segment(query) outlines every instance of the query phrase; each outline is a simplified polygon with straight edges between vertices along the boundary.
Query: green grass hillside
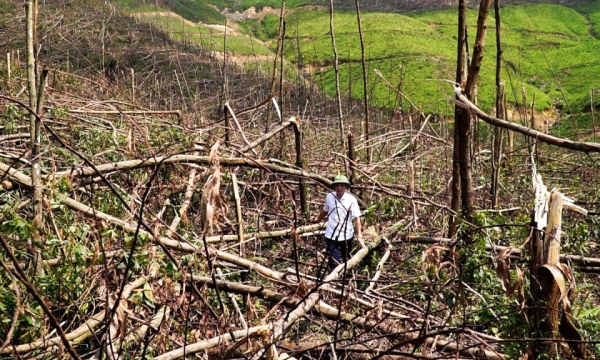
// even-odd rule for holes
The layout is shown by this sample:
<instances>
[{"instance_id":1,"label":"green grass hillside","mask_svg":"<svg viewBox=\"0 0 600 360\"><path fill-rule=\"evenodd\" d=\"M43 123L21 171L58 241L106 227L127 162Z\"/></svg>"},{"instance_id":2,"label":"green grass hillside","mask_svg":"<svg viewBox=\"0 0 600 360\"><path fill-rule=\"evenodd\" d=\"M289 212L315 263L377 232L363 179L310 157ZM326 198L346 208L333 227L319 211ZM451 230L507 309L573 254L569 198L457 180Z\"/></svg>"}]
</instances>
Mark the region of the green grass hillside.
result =
<instances>
[{"instance_id":1,"label":"green grass hillside","mask_svg":"<svg viewBox=\"0 0 600 360\"><path fill-rule=\"evenodd\" d=\"M574 113L589 108L589 88L600 86L596 75L600 69L600 60L596 49L600 48L600 41L593 36L600 12L600 6L591 4L577 8L569 8L557 5L540 4L538 5L510 6L501 9L504 56L503 80L507 83L508 99L516 104L529 103L535 94L535 107L541 109L569 107ZM398 106L395 90L391 89L378 78L374 70L379 69L390 82L416 103L422 105L429 112L446 112L446 94L450 87L441 80L454 78L457 18L455 10L438 10L406 14L378 13L364 13L362 18L368 64L370 89L374 105L391 108ZM333 57L329 32L329 18L327 12L312 10L299 10L288 16L286 56L302 66L311 65L313 79L331 92L334 88ZM340 58L340 76L342 87L354 97L363 96L360 61L360 45L355 12L338 12L334 18L337 47ZM494 13L489 18L485 55L478 91L478 100L481 107L490 111L494 95L494 74L496 50ZM471 40L475 37L477 11L468 10L469 36ZM264 21L266 34L273 33L274 21Z\"/></svg>"},{"instance_id":2,"label":"green grass hillside","mask_svg":"<svg viewBox=\"0 0 600 360\"><path fill-rule=\"evenodd\" d=\"M537 110L558 109L564 114L579 113L590 110L589 89L600 87L597 75L600 69L599 38L600 2L579 1L569 7L553 4L510 5L501 9L503 58L503 80L506 85L508 100L516 107L525 104L530 107L535 96L535 106ZM451 88L445 80L454 80L457 18L455 9L440 10L425 10L401 14L364 11L362 18L368 70L369 90L372 104L378 107L408 110L396 94L398 90L427 112L443 114L452 112L453 104L446 101ZM310 0L286 1L286 8L294 9L286 16L285 56L331 96L335 93L335 81L328 12L322 10L305 8L301 5L316 3ZM273 55L280 19L273 13L260 18L239 22L238 33L230 33L226 40L223 33L201 24L191 26L182 20L171 17L147 17L149 21L158 24L177 40L191 40L207 49L221 51L225 47L229 52L243 56ZM344 94L359 99L363 93L360 45L355 11L337 11L334 18L336 39L340 62L341 89ZM273 0L249 1L212 0L206 1L181 0L164 3L165 8L142 6L139 0L118 0L131 12L175 11L184 18L196 22L225 24L224 15L215 9L243 10L249 7L279 6L282 2ZM477 100L481 108L490 112L494 99L496 43L494 14L492 10L488 19L488 32L483 66L478 84ZM470 47L475 36L477 16L477 9L468 9ZM376 75L375 70L380 70L390 86ZM268 66L264 59L255 59ZM257 41L246 35L262 40Z\"/></svg>"},{"instance_id":3,"label":"green grass hillside","mask_svg":"<svg viewBox=\"0 0 600 360\"><path fill-rule=\"evenodd\" d=\"M160 7L174 12L180 15L184 18L191 21L209 23L223 23L225 20L225 16L219 11L209 4L211 2L192 0L179 0L159 1L147 3L145 0L117 0L114 2L127 11L137 11L141 8L149 8Z\"/></svg>"}]
</instances>

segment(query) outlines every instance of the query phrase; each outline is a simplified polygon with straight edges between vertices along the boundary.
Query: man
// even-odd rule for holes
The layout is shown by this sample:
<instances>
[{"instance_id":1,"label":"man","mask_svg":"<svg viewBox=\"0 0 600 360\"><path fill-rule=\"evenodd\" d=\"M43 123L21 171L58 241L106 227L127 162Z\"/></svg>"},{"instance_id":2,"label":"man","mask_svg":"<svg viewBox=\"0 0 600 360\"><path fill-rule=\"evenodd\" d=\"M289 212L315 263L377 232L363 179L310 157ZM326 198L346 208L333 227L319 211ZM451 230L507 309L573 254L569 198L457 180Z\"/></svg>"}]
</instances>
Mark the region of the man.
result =
<instances>
[{"instance_id":1,"label":"man","mask_svg":"<svg viewBox=\"0 0 600 360\"><path fill-rule=\"evenodd\" d=\"M328 215L328 220L325 235L325 239L327 247L328 264L331 271L339 264L348 260L354 238L355 230L358 242L363 247L365 247L362 237L360 217L361 215L357 200L354 196L346 192L350 185L346 176L342 175L338 175L334 179L331 185L335 191L326 195L324 207L313 222L319 223Z\"/></svg>"}]
</instances>

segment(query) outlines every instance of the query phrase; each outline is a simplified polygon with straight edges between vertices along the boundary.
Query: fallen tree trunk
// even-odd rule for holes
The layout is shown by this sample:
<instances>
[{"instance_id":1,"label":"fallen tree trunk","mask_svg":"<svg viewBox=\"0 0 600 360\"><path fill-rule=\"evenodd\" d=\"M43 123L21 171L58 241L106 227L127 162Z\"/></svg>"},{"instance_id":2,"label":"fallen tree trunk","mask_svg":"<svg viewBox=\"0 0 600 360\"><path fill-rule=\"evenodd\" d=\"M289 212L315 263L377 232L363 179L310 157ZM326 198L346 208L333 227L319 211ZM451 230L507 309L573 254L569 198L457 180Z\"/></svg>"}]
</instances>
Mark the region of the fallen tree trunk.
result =
<instances>
[{"instance_id":1,"label":"fallen tree trunk","mask_svg":"<svg viewBox=\"0 0 600 360\"><path fill-rule=\"evenodd\" d=\"M208 156L180 155L175 155L164 157L154 157L146 159L139 159L99 165L95 169L91 167L84 167L55 173L54 178L67 177L74 178L108 172L155 166L159 164L195 164L210 165L211 163ZM244 158L224 158L222 157L218 159L220 165L229 167L242 166L269 170L274 172L307 178L318 182L328 187L331 185L331 180L321 175L294 168L289 168L274 164L273 161Z\"/></svg>"},{"instance_id":2,"label":"fallen tree trunk","mask_svg":"<svg viewBox=\"0 0 600 360\"><path fill-rule=\"evenodd\" d=\"M25 174L15 169L10 166L0 162L0 180L3 180L0 184L0 190L10 190L14 188L15 184L24 187L28 189L33 189L31 178Z\"/></svg>"},{"instance_id":3,"label":"fallen tree trunk","mask_svg":"<svg viewBox=\"0 0 600 360\"><path fill-rule=\"evenodd\" d=\"M320 297L319 288L325 284L338 279L342 273L355 266L368 254L370 250L378 246L381 241L381 236L375 235L373 241L367 243L367 246L362 249L345 263L339 265L328 275L325 278L321 284L312 290L313 292L302 301L298 303L294 310L278 321L264 326L250 328L242 331L242 336L248 336L256 333L261 330L272 331L271 343L266 345L267 346L254 357L258 358L278 341L289 328L293 324L300 318L316 306ZM168 352L155 358L155 360L169 360L181 358L185 354L192 354L221 344L225 341L230 341L231 335L227 334L218 337L193 344ZM271 275L282 276L271 270ZM237 257L232 259L241 262L241 258ZM238 336L238 332L234 332L234 336ZM216 253L221 256L224 254Z\"/></svg>"},{"instance_id":4,"label":"fallen tree trunk","mask_svg":"<svg viewBox=\"0 0 600 360\"><path fill-rule=\"evenodd\" d=\"M448 98L459 106L463 108L474 112L477 116L479 118L490 124L517 132L543 142L556 146L573 150L585 152L600 152L600 144L596 143L580 142L574 141L567 139L555 137L550 135L530 128L525 126L488 115L476 106L466 98L458 84L454 84L453 87L458 100Z\"/></svg>"},{"instance_id":5,"label":"fallen tree trunk","mask_svg":"<svg viewBox=\"0 0 600 360\"><path fill-rule=\"evenodd\" d=\"M359 327L368 331L376 330L384 334L391 335L407 342L423 341L426 345L432 346L434 338L425 336L421 338L419 334L422 330L420 326L416 329L412 330L401 329L396 327L383 325L379 322L370 320L365 317L357 317L356 315L343 312L340 314L338 310L328 305L322 301L315 305L315 312L322 315L331 320L340 320L346 323ZM218 280L216 284L220 291L231 292L239 294L255 296L274 303L280 303L289 308L295 308L300 304L301 300L293 295L286 295L266 288L262 286L255 286L240 284L235 282L223 281ZM505 355L499 355L491 351L487 351L469 347L465 347L458 345L454 342L438 339L435 344L436 350L451 353L459 352L460 355L489 359L505 359ZM214 281L209 277L205 277L197 275L188 276L188 279L202 285L215 286Z\"/></svg>"},{"instance_id":6,"label":"fallen tree trunk","mask_svg":"<svg viewBox=\"0 0 600 360\"><path fill-rule=\"evenodd\" d=\"M596 272L594 267L600 267L600 258L593 258L574 255L570 255L560 254L560 261L569 261L584 268L590 267L591 272ZM444 238L417 236L406 236L401 238L402 240L393 241L396 243L401 242L412 242L426 244L434 244L438 243L443 244L451 244L455 242L455 240ZM509 254L520 257L524 255L519 247L513 247L485 244L486 250L499 252L509 250Z\"/></svg>"},{"instance_id":7,"label":"fallen tree trunk","mask_svg":"<svg viewBox=\"0 0 600 360\"><path fill-rule=\"evenodd\" d=\"M102 310L89 318L87 321L71 332L65 334L65 338L71 343L79 343L90 337L98 326L104 322L106 311ZM34 350L50 347L61 344L61 338L57 336L53 338L40 340L32 343L17 345L9 345L0 350L0 354L19 353L25 353ZM127 299L133 290L145 284L151 277L144 276L146 277L141 277L126 285L122 295L122 299Z\"/></svg>"}]
</instances>

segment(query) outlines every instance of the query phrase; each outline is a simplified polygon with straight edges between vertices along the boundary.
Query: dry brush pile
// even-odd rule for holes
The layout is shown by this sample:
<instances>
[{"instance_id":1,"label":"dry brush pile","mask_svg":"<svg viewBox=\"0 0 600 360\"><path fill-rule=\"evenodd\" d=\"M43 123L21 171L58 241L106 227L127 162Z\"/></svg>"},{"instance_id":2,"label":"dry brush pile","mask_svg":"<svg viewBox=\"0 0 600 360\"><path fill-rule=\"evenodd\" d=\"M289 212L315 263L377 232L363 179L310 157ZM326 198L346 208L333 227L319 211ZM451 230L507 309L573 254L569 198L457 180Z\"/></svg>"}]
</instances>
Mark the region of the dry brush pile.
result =
<instances>
[{"instance_id":1,"label":"dry brush pile","mask_svg":"<svg viewBox=\"0 0 600 360\"><path fill-rule=\"evenodd\" d=\"M43 226L40 241L32 241L31 167L25 67L15 61L17 49L24 49L23 20L14 6L14 23L1 23L12 42L5 44L13 56L12 74L2 84L0 256L0 355L9 358L143 358L172 359L196 356L207 358L386 358L511 358L524 351L534 326L527 330L523 308L531 302L522 296L527 279L504 272L511 297L496 278L494 264L499 260L487 250L523 243L529 233L527 210L532 201L527 147L508 155L502 203L510 215L487 211L489 160L484 139L475 148L478 214L474 223L463 222L459 238L443 239L452 212L448 209L452 148L446 124L431 124L431 118L418 112L399 120L383 112L376 114L368 143L354 136L355 158L341 147L335 103L310 87L292 85L276 97L280 116L270 100L269 80L215 60L208 54L173 42L163 33L123 15L110 6L86 1L84 6L52 0L39 8L38 65L49 69L42 119ZM310 213L318 211L332 175L351 169L357 194L365 215L367 248L355 252L352 259L329 273L325 267L321 224L308 224ZM556 184L573 189L576 198L593 201L597 189L574 187L574 173L592 184L597 176L597 159L538 147L538 168ZM576 230L597 239L593 221L574 217L573 247L588 256L590 247L582 244ZM361 110L355 104L344 102L346 129L360 129ZM523 258L514 248L504 251L504 266L518 276ZM476 234L476 242L466 254L461 248L463 234ZM584 290L589 298L582 310L598 299L594 290ZM373 161L366 161L366 148L372 148ZM296 135L302 134L299 160Z\"/></svg>"}]
</instances>

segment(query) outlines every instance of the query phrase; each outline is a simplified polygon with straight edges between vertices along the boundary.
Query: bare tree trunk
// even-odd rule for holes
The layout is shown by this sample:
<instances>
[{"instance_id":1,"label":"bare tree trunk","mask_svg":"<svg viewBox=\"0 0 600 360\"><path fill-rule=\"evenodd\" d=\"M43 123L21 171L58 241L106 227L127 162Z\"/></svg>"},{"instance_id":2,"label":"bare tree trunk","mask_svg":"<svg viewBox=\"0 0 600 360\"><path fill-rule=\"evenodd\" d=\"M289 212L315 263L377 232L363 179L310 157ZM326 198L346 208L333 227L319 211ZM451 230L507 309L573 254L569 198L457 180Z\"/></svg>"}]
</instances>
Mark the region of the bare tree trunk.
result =
<instances>
[{"instance_id":1,"label":"bare tree trunk","mask_svg":"<svg viewBox=\"0 0 600 360\"><path fill-rule=\"evenodd\" d=\"M548 223L543 241L544 245L540 254L542 258L538 260L541 265L537 270L538 274L538 280L541 286L542 306L546 306L542 310L542 336L546 338L557 338L560 320L561 304L561 293L558 282L564 283L565 280L562 274L556 274L545 268L546 264L553 266L559 264L560 238L563 201L561 193L551 193L548 215ZM556 358L559 354L560 343L556 342L551 342L536 348L547 354L552 358Z\"/></svg>"},{"instance_id":2,"label":"bare tree trunk","mask_svg":"<svg viewBox=\"0 0 600 360\"><path fill-rule=\"evenodd\" d=\"M354 165L355 161L355 157L354 144L352 132L348 132L348 158L350 161L349 168L349 172L348 174L350 182L353 183L354 179L355 166Z\"/></svg>"},{"instance_id":3,"label":"bare tree trunk","mask_svg":"<svg viewBox=\"0 0 600 360\"><path fill-rule=\"evenodd\" d=\"M334 9L333 0L330 0L330 5L329 9L330 21L329 20L331 39L332 47L334 54L334 66L336 89L336 100L338 113L340 136L340 143L342 147L342 153L344 153L346 146L345 141L344 126L340 92L339 69L339 58L336 45L335 38L333 17L334 15ZM344 160L346 171L347 174L349 171L348 166L348 162Z\"/></svg>"},{"instance_id":4,"label":"bare tree trunk","mask_svg":"<svg viewBox=\"0 0 600 360\"><path fill-rule=\"evenodd\" d=\"M224 118L224 124L225 136L224 145L227 147L231 146L230 145L230 129L229 112L227 106L223 106Z\"/></svg>"},{"instance_id":5,"label":"bare tree trunk","mask_svg":"<svg viewBox=\"0 0 600 360\"><path fill-rule=\"evenodd\" d=\"M284 117L283 113L284 109L284 89L283 85L284 67L284 43L286 28L286 24L283 18L281 20L282 31L281 29L281 41L280 48L281 46L280 57L280 63L279 86L279 112L280 124L284 124ZM284 132L280 132L280 147L279 152L283 153L286 145L285 134Z\"/></svg>"},{"instance_id":6,"label":"bare tree trunk","mask_svg":"<svg viewBox=\"0 0 600 360\"><path fill-rule=\"evenodd\" d=\"M471 219L473 208L473 188L471 172L472 172L472 160L470 151L471 135L471 115L469 111L461 111L458 125L459 131L459 161L461 181L461 192L462 214L467 219ZM464 90L465 94L469 99L473 96L481 65L485 44L485 40L487 25L487 17L492 0L482 0L480 4L475 43L466 84Z\"/></svg>"},{"instance_id":7,"label":"bare tree trunk","mask_svg":"<svg viewBox=\"0 0 600 360\"><path fill-rule=\"evenodd\" d=\"M490 193L491 193L491 207L496 208L498 201L498 195L500 171L503 146L505 130L500 127L495 127L493 133L492 156L492 177ZM503 84L497 87L497 99L496 103L499 108L497 108L497 113L499 117L504 117L504 100L505 92Z\"/></svg>"},{"instance_id":8,"label":"bare tree trunk","mask_svg":"<svg viewBox=\"0 0 600 360\"><path fill-rule=\"evenodd\" d=\"M500 118L504 118L504 111L503 107L504 103L503 99L504 95L504 87L501 81L501 71L502 53L503 51L501 41L501 25L499 1L495 0L494 3L496 26L496 50L497 48L496 65L496 117ZM490 193L491 191L491 207L496 209L497 203L499 178L500 172L500 166L499 166L502 154L503 129L495 126L493 135L492 156L492 177Z\"/></svg>"},{"instance_id":9,"label":"bare tree trunk","mask_svg":"<svg viewBox=\"0 0 600 360\"><path fill-rule=\"evenodd\" d=\"M30 128L32 159L31 163L32 167L33 203L34 210L33 231L33 243L41 243L41 234L44 225L42 213L42 195L40 160L40 122L38 117L34 114L30 114ZM34 1L30 0L26 2L26 21L27 69L30 108L34 111L38 110L37 101L36 72L34 45ZM42 270L40 260L40 254L38 250L32 250L35 252L34 257L34 266L36 274L40 274ZM37 246L33 246L32 249L37 249Z\"/></svg>"},{"instance_id":10,"label":"bare tree trunk","mask_svg":"<svg viewBox=\"0 0 600 360\"><path fill-rule=\"evenodd\" d=\"M539 324L539 331L534 331L535 335L545 339L565 340L572 352L579 358L589 358L587 347L579 331L572 321L572 313L571 309L577 295L574 289L567 285L567 280L572 281L573 273L568 263L560 264L562 213L564 197L560 192L552 191L549 195L546 231L540 231L534 217L531 223L534 232L531 243L531 249L530 274L531 278L530 285L533 302L532 308L534 324ZM559 341L537 341L532 343L531 349L536 356L544 354L551 358L571 358L566 349Z\"/></svg>"},{"instance_id":11,"label":"bare tree trunk","mask_svg":"<svg viewBox=\"0 0 600 360\"><path fill-rule=\"evenodd\" d=\"M593 142L596 142L596 135L595 116L595 107L594 90L592 87L590 92L591 96L591 114L592 118L593 138Z\"/></svg>"},{"instance_id":12,"label":"bare tree trunk","mask_svg":"<svg viewBox=\"0 0 600 360\"><path fill-rule=\"evenodd\" d=\"M300 176L299 181L299 194L301 210L302 218L306 221L310 219L308 199L307 196L307 189L304 178ZM302 133L299 126L299 122L295 122L293 127L295 135L296 159L296 165L299 169L303 169L302 141Z\"/></svg>"},{"instance_id":13,"label":"bare tree trunk","mask_svg":"<svg viewBox=\"0 0 600 360\"><path fill-rule=\"evenodd\" d=\"M275 55L273 63L273 70L271 80L271 87L269 95L269 100L274 96L277 65L277 61L281 50L281 56L283 56L283 37L282 37L284 22L285 0L282 0L281 10L280 15L280 21L278 33L277 46ZM271 101L269 101L268 106L267 115L267 119L265 127L265 132L268 132L271 124L271 112L273 106ZM281 73L284 69L280 69ZM284 91L280 88L280 92Z\"/></svg>"},{"instance_id":14,"label":"bare tree trunk","mask_svg":"<svg viewBox=\"0 0 600 360\"><path fill-rule=\"evenodd\" d=\"M464 110L455 105L454 141L453 156L452 185L452 191L451 208L455 213L459 213L460 201L460 187L459 144L459 121L460 115ZM466 74L464 70L466 59L465 53L466 35L466 0L460 0L458 8L458 31L457 54L456 82L462 86L465 80ZM449 230L448 237L452 238L456 233L456 219L452 216L449 223Z\"/></svg>"},{"instance_id":15,"label":"bare tree trunk","mask_svg":"<svg viewBox=\"0 0 600 360\"><path fill-rule=\"evenodd\" d=\"M10 89L11 68L10 51L7 51L6 57L7 69L7 85ZM593 88L592 90L592 98L593 96Z\"/></svg>"},{"instance_id":16,"label":"bare tree trunk","mask_svg":"<svg viewBox=\"0 0 600 360\"><path fill-rule=\"evenodd\" d=\"M359 0L355 0L357 19L361 49L361 61L363 77L363 89L364 111L365 111L362 130L363 141L368 142L369 138L369 105L367 71L366 63L365 58L365 52L364 41L361 22ZM372 147L367 147L367 163L370 163L372 159Z\"/></svg>"}]
</instances>

